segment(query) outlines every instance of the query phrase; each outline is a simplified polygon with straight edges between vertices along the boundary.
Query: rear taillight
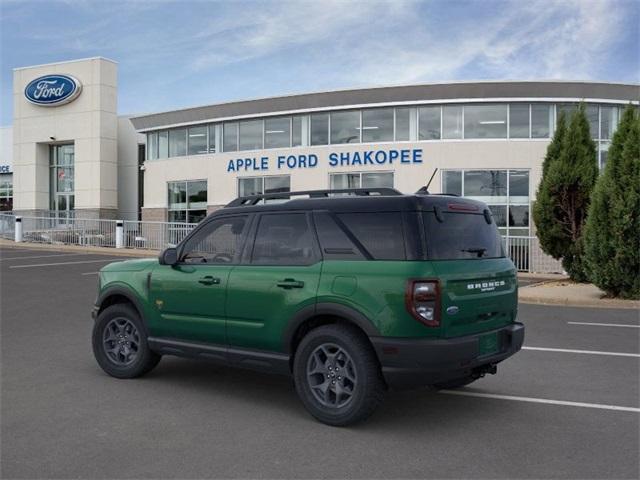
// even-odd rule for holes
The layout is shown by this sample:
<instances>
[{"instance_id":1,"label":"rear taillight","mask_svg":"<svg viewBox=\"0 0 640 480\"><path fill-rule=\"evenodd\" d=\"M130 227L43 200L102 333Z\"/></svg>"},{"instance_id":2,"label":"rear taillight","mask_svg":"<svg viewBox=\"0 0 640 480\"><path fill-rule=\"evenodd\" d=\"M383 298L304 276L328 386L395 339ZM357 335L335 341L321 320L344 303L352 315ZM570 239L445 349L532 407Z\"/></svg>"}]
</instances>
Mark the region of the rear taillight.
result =
<instances>
[{"instance_id":1,"label":"rear taillight","mask_svg":"<svg viewBox=\"0 0 640 480\"><path fill-rule=\"evenodd\" d=\"M405 298L406 308L413 317L425 325L431 327L436 327L440 325L440 294L438 281L434 280L408 280Z\"/></svg>"}]
</instances>

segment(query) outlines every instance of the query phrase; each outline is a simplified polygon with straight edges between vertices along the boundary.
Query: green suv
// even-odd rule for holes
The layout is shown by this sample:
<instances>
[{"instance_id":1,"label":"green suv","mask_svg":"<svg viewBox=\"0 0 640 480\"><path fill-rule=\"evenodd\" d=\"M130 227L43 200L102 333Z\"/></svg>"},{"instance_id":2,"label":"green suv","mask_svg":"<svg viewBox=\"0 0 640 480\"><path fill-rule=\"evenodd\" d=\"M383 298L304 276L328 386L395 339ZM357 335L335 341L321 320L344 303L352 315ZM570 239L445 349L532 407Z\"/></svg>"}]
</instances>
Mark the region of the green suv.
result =
<instances>
[{"instance_id":1,"label":"green suv","mask_svg":"<svg viewBox=\"0 0 640 480\"><path fill-rule=\"evenodd\" d=\"M480 202L446 195L404 195L390 188L279 193L242 197L205 218L176 248L167 248L158 258L114 262L99 271L99 294L94 308L93 351L101 368L116 378L134 378L152 370L163 355L178 355L292 376L301 401L314 417L329 425L348 425L367 418L381 402L385 390L421 387L457 388L496 371L496 365L522 348L525 327L517 321L517 277L513 263L506 257L497 228L488 207Z\"/></svg>"}]
</instances>

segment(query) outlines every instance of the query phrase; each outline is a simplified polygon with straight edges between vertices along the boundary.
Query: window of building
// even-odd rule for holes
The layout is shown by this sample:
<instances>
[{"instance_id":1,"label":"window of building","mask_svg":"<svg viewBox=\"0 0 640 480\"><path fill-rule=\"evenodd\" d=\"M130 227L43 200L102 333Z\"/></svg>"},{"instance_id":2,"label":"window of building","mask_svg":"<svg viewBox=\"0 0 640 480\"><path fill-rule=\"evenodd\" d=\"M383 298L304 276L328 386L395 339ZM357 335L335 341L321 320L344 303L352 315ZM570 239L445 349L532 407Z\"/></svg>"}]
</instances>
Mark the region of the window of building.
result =
<instances>
[{"instance_id":1,"label":"window of building","mask_svg":"<svg viewBox=\"0 0 640 480\"><path fill-rule=\"evenodd\" d=\"M189 239L183 251L182 262L192 264L223 264L236 263L242 243L242 236L247 223L247 216L234 216L211 221L195 235Z\"/></svg>"},{"instance_id":2,"label":"window of building","mask_svg":"<svg viewBox=\"0 0 640 480\"><path fill-rule=\"evenodd\" d=\"M263 148L263 127L264 125L263 120L252 120L248 121L241 121L239 124L239 150L255 150Z\"/></svg>"},{"instance_id":3,"label":"window of building","mask_svg":"<svg viewBox=\"0 0 640 480\"><path fill-rule=\"evenodd\" d=\"M191 155L203 154L207 153L208 149L208 130L207 126L199 126L195 127L190 127L188 130L188 154Z\"/></svg>"},{"instance_id":4,"label":"window of building","mask_svg":"<svg viewBox=\"0 0 640 480\"><path fill-rule=\"evenodd\" d=\"M277 118L269 118L265 119L264 143L265 148L285 148L291 146L291 117L281 117Z\"/></svg>"},{"instance_id":5,"label":"window of building","mask_svg":"<svg viewBox=\"0 0 640 480\"><path fill-rule=\"evenodd\" d=\"M377 142L382 142L393 141L394 137L394 108L376 108L374 109L366 109L362 111L362 142L366 143Z\"/></svg>"},{"instance_id":6,"label":"window of building","mask_svg":"<svg viewBox=\"0 0 640 480\"><path fill-rule=\"evenodd\" d=\"M290 176L286 175L281 176L251 177L243 177L238 179L238 196L242 197L247 196L274 193L282 193L290 191Z\"/></svg>"},{"instance_id":7,"label":"window of building","mask_svg":"<svg viewBox=\"0 0 640 480\"><path fill-rule=\"evenodd\" d=\"M208 145L209 145L208 149L209 153L216 153L217 149L216 148L216 124L212 124L208 126Z\"/></svg>"},{"instance_id":8,"label":"window of building","mask_svg":"<svg viewBox=\"0 0 640 480\"><path fill-rule=\"evenodd\" d=\"M585 109L585 114L586 114L590 129L592 139L598 139L599 135L599 109L598 105L588 104Z\"/></svg>"},{"instance_id":9,"label":"window of building","mask_svg":"<svg viewBox=\"0 0 640 480\"><path fill-rule=\"evenodd\" d=\"M419 114L418 129L418 140L439 140L441 137L441 106L429 106L427 107L422 107L418 109Z\"/></svg>"},{"instance_id":10,"label":"window of building","mask_svg":"<svg viewBox=\"0 0 640 480\"><path fill-rule=\"evenodd\" d=\"M228 122L223 124L223 152L234 152L238 150L238 122Z\"/></svg>"},{"instance_id":11,"label":"window of building","mask_svg":"<svg viewBox=\"0 0 640 480\"><path fill-rule=\"evenodd\" d=\"M301 146L303 141L302 136L302 130L303 120L302 116L293 116L292 119L292 126L291 145L294 147Z\"/></svg>"},{"instance_id":12,"label":"window of building","mask_svg":"<svg viewBox=\"0 0 640 480\"><path fill-rule=\"evenodd\" d=\"M313 114L310 116L311 128L310 126L311 140L311 145L328 145L329 132L328 128L329 116L328 114L323 113L321 114Z\"/></svg>"},{"instance_id":13,"label":"window of building","mask_svg":"<svg viewBox=\"0 0 640 480\"><path fill-rule=\"evenodd\" d=\"M147 133L147 160L156 160L158 157L158 132Z\"/></svg>"},{"instance_id":14,"label":"window of building","mask_svg":"<svg viewBox=\"0 0 640 480\"><path fill-rule=\"evenodd\" d=\"M411 108L395 108L395 141L410 141Z\"/></svg>"},{"instance_id":15,"label":"window of building","mask_svg":"<svg viewBox=\"0 0 640 480\"><path fill-rule=\"evenodd\" d=\"M600 142L599 149L599 167L601 171L605 168L607 162L608 152L610 146L610 142Z\"/></svg>"},{"instance_id":16,"label":"window of building","mask_svg":"<svg viewBox=\"0 0 640 480\"><path fill-rule=\"evenodd\" d=\"M351 232L373 258L377 260L402 260L406 259L402 220L402 216L394 212L375 213L349 213L337 215L339 219Z\"/></svg>"},{"instance_id":17,"label":"window of building","mask_svg":"<svg viewBox=\"0 0 640 480\"><path fill-rule=\"evenodd\" d=\"M531 104L531 138L549 138L553 123L553 110L551 106L547 104Z\"/></svg>"},{"instance_id":18,"label":"window of building","mask_svg":"<svg viewBox=\"0 0 640 480\"><path fill-rule=\"evenodd\" d=\"M529 170L444 170L442 177L442 193L451 193L483 201L489 206L495 221L502 235L519 236L528 236L530 232L530 201Z\"/></svg>"},{"instance_id":19,"label":"window of building","mask_svg":"<svg viewBox=\"0 0 640 480\"><path fill-rule=\"evenodd\" d=\"M482 105L469 105L464 107L464 138L471 139L494 139L507 138L507 104L484 104Z\"/></svg>"},{"instance_id":20,"label":"window of building","mask_svg":"<svg viewBox=\"0 0 640 480\"><path fill-rule=\"evenodd\" d=\"M509 138L529 138L530 134L529 129L529 117L530 113L529 108L529 104L509 104Z\"/></svg>"},{"instance_id":21,"label":"window of building","mask_svg":"<svg viewBox=\"0 0 640 480\"><path fill-rule=\"evenodd\" d=\"M261 216L255 238L252 255L251 263L259 265L308 265L316 262L316 251L315 240L305 213L296 213L292 214L267 214Z\"/></svg>"},{"instance_id":22,"label":"window of building","mask_svg":"<svg viewBox=\"0 0 640 480\"><path fill-rule=\"evenodd\" d=\"M167 159L169 155L168 144L169 146L168 131L158 131L158 159Z\"/></svg>"},{"instance_id":23,"label":"window of building","mask_svg":"<svg viewBox=\"0 0 640 480\"><path fill-rule=\"evenodd\" d=\"M182 156L186 155L187 149L187 142L186 138L187 128L177 129L169 130L169 156L171 157Z\"/></svg>"},{"instance_id":24,"label":"window of building","mask_svg":"<svg viewBox=\"0 0 640 480\"><path fill-rule=\"evenodd\" d=\"M360 143L360 111L341 111L339 112L332 112L330 115L331 144Z\"/></svg>"},{"instance_id":25,"label":"window of building","mask_svg":"<svg viewBox=\"0 0 640 480\"><path fill-rule=\"evenodd\" d=\"M350 172L348 173L334 173L330 174L330 189L342 189L365 188L393 188L394 179L393 172Z\"/></svg>"},{"instance_id":26,"label":"window of building","mask_svg":"<svg viewBox=\"0 0 640 480\"><path fill-rule=\"evenodd\" d=\"M613 106L601 106L600 109L600 138L604 140L611 139L618 123L618 108Z\"/></svg>"},{"instance_id":27,"label":"window of building","mask_svg":"<svg viewBox=\"0 0 640 480\"><path fill-rule=\"evenodd\" d=\"M462 135L463 121L462 123L463 113L463 106L454 105L452 106L442 106L442 139L461 139Z\"/></svg>"},{"instance_id":28,"label":"window of building","mask_svg":"<svg viewBox=\"0 0 640 480\"><path fill-rule=\"evenodd\" d=\"M443 173L443 192L460 196L462 196L462 171L449 170L445 170Z\"/></svg>"},{"instance_id":29,"label":"window of building","mask_svg":"<svg viewBox=\"0 0 640 480\"><path fill-rule=\"evenodd\" d=\"M55 211L58 218L71 218L75 205L74 185L75 169L75 151L74 144L69 144L65 145L54 145L50 146L50 210Z\"/></svg>"},{"instance_id":30,"label":"window of building","mask_svg":"<svg viewBox=\"0 0 640 480\"><path fill-rule=\"evenodd\" d=\"M168 216L169 222L178 222L197 223L203 219L206 215L207 199L207 180L196 180L194 181L177 181L168 183Z\"/></svg>"},{"instance_id":31,"label":"window of building","mask_svg":"<svg viewBox=\"0 0 640 480\"><path fill-rule=\"evenodd\" d=\"M0 175L0 211L11 211L13 208L13 173L4 173Z\"/></svg>"}]
</instances>

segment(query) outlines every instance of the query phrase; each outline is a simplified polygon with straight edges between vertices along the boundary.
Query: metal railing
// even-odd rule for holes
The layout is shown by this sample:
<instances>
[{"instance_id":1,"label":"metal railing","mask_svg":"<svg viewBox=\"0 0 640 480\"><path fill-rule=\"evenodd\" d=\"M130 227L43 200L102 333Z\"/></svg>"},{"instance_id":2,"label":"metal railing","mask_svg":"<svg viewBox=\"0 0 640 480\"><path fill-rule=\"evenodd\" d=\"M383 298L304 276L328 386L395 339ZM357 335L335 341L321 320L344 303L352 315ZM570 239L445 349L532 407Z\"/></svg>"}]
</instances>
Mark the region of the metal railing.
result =
<instances>
[{"instance_id":1,"label":"metal railing","mask_svg":"<svg viewBox=\"0 0 640 480\"><path fill-rule=\"evenodd\" d=\"M563 273L564 270L560 261L553 258L547 254L541 249L538 237L532 236L511 236L507 237L503 237L505 244L506 252L520 272L539 273Z\"/></svg>"},{"instance_id":2,"label":"metal railing","mask_svg":"<svg viewBox=\"0 0 640 480\"><path fill-rule=\"evenodd\" d=\"M124 237L124 247L129 248L152 249L161 250L168 247L177 245L198 224L194 223L160 222L128 221L123 221Z\"/></svg>"},{"instance_id":3,"label":"metal railing","mask_svg":"<svg viewBox=\"0 0 640 480\"><path fill-rule=\"evenodd\" d=\"M15 236L15 216L9 213L0 213L0 237L7 239L14 240Z\"/></svg>"},{"instance_id":4,"label":"metal railing","mask_svg":"<svg viewBox=\"0 0 640 480\"><path fill-rule=\"evenodd\" d=\"M46 217L22 217L22 240L26 242L107 247L116 247L116 220L66 218Z\"/></svg>"}]
</instances>

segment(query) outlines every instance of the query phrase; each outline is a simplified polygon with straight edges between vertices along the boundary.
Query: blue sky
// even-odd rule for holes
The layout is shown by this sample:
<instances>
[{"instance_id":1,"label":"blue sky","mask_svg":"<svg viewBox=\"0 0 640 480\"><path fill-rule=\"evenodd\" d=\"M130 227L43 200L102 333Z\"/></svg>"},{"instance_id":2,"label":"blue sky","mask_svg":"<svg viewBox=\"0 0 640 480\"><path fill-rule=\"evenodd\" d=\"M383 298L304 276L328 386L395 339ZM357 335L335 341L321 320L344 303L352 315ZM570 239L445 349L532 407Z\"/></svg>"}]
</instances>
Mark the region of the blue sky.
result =
<instances>
[{"instance_id":1,"label":"blue sky","mask_svg":"<svg viewBox=\"0 0 640 480\"><path fill-rule=\"evenodd\" d=\"M101 55L119 62L119 113L143 113L248 98L353 87L482 79L574 79L639 82L640 1L634 0L607 1L603 0L423 1L273 1L184 1L0 0L1 125L11 124L12 112L11 84L12 68Z\"/></svg>"}]
</instances>

